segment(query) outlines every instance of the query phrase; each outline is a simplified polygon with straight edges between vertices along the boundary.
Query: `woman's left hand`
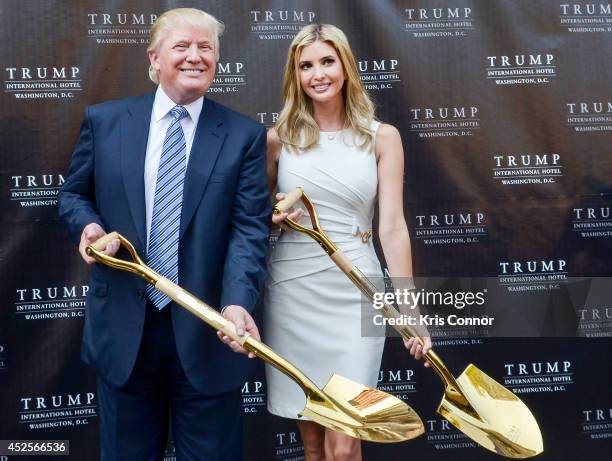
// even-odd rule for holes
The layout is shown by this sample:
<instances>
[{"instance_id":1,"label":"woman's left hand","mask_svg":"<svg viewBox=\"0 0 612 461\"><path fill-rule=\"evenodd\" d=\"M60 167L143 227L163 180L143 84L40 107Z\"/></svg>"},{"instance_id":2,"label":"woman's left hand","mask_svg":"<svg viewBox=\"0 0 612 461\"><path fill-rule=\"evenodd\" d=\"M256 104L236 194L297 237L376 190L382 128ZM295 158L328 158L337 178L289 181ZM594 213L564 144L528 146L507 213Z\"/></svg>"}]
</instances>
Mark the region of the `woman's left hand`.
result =
<instances>
[{"instance_id":1,"label":"woman's left hand","mask_svg":"<svg viewBox=\"0 0 612 461\"><path fill-rule=\"evenodd\" d=\"M428 336L418 338L411 338L408 340L404 340L404 344L406 348L415 359L418 360L422 359L427 352L431 349L432 345L431 338ZM429 362L425 360L424 365L426 368L430 366Z\"/></svg>"}]
</instances>

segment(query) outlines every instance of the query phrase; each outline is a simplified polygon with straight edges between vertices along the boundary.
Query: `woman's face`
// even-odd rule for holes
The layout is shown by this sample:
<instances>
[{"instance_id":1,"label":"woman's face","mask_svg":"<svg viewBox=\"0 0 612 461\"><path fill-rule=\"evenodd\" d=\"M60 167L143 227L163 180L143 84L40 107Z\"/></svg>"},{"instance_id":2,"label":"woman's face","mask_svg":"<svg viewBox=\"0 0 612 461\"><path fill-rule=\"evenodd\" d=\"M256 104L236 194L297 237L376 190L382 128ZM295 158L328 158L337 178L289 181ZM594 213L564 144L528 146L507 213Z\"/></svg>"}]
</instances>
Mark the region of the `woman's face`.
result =
<instances>
[{"instance_id":1,"label":"woman's face","mask_svg":"<svg viewBox=\"0 0 612 461\"><path fill-rule=\"evenodd\" d=\"M334 47L327 43L322 41L317 41L304 47L300 54L298 63L300 83L303 90L315 103L322 103L331 101L337 98L342 98L341 90L344 83L345 78L343 66L337 53Z\"/></svg>"}]
</instances>

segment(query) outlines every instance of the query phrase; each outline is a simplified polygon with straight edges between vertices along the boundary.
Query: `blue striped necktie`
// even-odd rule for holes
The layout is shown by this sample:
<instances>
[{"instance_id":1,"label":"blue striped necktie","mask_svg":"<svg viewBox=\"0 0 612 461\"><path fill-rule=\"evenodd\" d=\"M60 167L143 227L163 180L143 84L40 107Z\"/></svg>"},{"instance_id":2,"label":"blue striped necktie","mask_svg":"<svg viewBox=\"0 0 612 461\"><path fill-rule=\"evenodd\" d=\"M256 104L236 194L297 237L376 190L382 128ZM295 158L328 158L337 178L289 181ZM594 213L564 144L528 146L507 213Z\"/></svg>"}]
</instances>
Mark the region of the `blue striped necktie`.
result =
<instances>
[{"instance_id":1,"label":"blue striped necktie","mask_svg":"<svg viewBox=\"0 0 612 461\"><path fill-rule=\"evenodd\" d=\"M167 130L162 149L156 184L147 258L148 266L171 281L178 284L178 246L184 181L186 169L186 143L180 120L189 114L183 106L175 106L170 112L172 120ZM170 302L170 298L149 284L146 288L149 299L160 310Z\"/></svg>"}]
</instances>

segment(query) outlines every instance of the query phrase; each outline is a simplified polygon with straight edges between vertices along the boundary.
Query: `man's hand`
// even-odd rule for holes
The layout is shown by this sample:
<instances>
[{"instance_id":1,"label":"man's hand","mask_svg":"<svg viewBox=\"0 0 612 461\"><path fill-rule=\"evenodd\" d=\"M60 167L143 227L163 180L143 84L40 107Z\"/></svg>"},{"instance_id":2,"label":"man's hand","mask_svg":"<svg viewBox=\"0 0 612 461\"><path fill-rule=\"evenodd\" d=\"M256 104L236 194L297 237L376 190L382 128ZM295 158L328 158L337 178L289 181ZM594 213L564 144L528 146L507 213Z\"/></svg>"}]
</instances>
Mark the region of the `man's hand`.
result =
<instances>
[{"instance_id":1,"label":"man's hand","mask_svg":"<svg viewBox=\"0 0 612 461\"><path fill-rule=\"evenodd\" d=\"M257 327L252 317L243 307L236 305L229 305L223 308L223 317L232 322L236 329L237 334L242 337L247 333L255 339L260 340L260 335ZM217 335L221 341L230 347L235 352L245 354L252 359L257 356L252 352L248 352L237 342L226 336L221 332L217 330Z\"/></svg>"},{"instance_id":2,"label":"man's hand","mask_svg":"<svg viewBox=\"0 0 612 461\"><path fill-rule=\"evenodd\" d=\"M420 337L421 342L416 338L411 338L408 340L404 340L404 344L406 348L415 359L418 360L422 359L424 355L431 349L432 345L431 339L429 336ZM430 367L429 362L425 360L424 367Z\"/></svg>"},{"instance_id":3,"label":"man's hand","mask_svg":"<svg viewBox=\"0 0 612 461\"><path fill-rule=\"evenodd\" d=\"M87 255L86 250L87 246L104 236L106 233L98 223L89 223L83 230L79 245L79 252L83 260L89 265L94 263L95 259ZM113 239L106 247L103 253L109 256L114 256L120 248L120 241L117 239Z\"/></svg>"}]
</instances>

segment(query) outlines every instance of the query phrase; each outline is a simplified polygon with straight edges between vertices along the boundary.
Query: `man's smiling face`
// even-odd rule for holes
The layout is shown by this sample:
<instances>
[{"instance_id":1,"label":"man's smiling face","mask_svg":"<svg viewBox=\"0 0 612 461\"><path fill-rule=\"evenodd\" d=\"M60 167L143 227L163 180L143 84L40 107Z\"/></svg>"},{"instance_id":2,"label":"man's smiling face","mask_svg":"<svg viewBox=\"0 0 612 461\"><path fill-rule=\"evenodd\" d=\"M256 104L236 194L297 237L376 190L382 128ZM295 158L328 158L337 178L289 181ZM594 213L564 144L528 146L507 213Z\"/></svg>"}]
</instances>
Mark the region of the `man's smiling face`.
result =
<instances>
[{"instance_id":1,"label":"man's smiling face","mask_svg":"<svg viewBox=\"0 0 612 461\"><path fill-rule=\"evenodd\" d=\"M184 25L169 32L163 40L157 50L149 52L149 57L151 64L159 73L159 81L167 95L177 104L187 104L197 99L205 94L213 81L216 69L216 52L213 34L203 29L189 25Z\"/></svg>"}]
</instances>

